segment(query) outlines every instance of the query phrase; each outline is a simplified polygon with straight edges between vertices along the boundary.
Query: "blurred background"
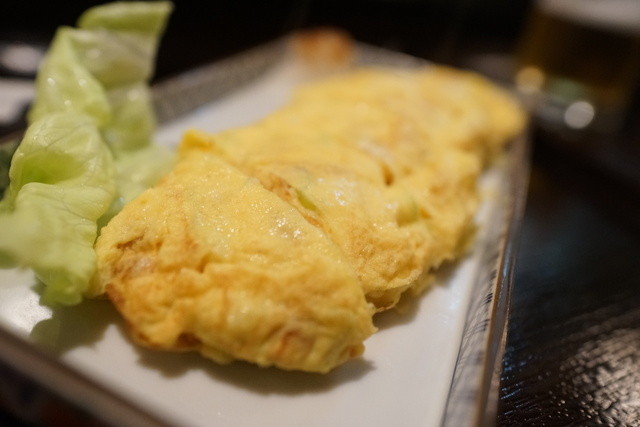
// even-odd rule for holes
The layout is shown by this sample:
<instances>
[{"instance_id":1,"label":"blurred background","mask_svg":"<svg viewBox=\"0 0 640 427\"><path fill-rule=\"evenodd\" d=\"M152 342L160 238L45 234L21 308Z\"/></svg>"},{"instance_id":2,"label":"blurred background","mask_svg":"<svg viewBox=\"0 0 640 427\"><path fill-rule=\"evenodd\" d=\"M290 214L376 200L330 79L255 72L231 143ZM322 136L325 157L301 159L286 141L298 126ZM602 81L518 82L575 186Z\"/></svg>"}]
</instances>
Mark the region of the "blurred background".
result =
<instances>
[{"instance_id":1,"label":"blurred background","mask_svg":"<svg viewBox=\"0 0 640 427\"><path fill-rule=\"evenodd\" d=\"M399 50L418 56L450 62L458 61L464 50L482 46L487 49L511 50L530 6L531 1L467 0L452 1L440 0L307 0L303 1L277 0L266 2L243 0L228 2L217 1L209 2L180 0L175 2L176 7L161 50L158 67L158 75L174 73L202 62L276 37L297 28L320 25L331 25L347 29L356 39ZM41 3L28 1L24 2L4 2L0 8L0 35L3 41L25 41L45 46L58 25L73 25L81 12L93 5L103 3L98 1L74 1ZM184 48L193 44L192 50Z\"/></svg>"},{"instance_id":2,"label":"blurred background","mask_svg":"<svg viewBox=\"0 0 640 427\"><path fill-rule=\"evenodd\" d=\"M201 64L218 59L302 28L331 25L348 31L355 39L449 65L478 71L516 90L531 112L532 167L527 206L520 237L520 248L512 291L507 340L500 385L499 425L634 425L640 417L640 269L640 122L638 83L640 72L639 0L394 0L236 1L178 1L159 51L156 80L161 80ZM37 2L30 1L0 3L0 136L23 127L22 114L32 95L31 81L39 61L58 25L72 25L83 10L102 1Z\"/></svg>"}]
</instances>

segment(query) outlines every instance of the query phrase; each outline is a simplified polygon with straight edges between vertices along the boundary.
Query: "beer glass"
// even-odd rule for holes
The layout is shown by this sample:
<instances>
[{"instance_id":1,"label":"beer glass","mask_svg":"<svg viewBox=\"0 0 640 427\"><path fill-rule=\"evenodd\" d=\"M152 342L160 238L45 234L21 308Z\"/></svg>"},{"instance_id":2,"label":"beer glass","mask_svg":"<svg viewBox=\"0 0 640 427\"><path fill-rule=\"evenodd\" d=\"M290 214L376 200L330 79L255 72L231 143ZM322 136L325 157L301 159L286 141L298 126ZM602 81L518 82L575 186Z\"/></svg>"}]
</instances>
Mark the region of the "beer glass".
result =
<instances>
[{"instance_id":1,"label":"beer glass","mask_svg":"<svg viewBox=\"0 0 640 427\"><path fill-rule=\"evenodd\" d=\"M536 3L522 39L518 52L515 84L529 103L535 116L541 124L554 130L581 132L612 133L618 130L638 84L640 73L640 0L541 0Z\"/></svg>"}]
</instances>

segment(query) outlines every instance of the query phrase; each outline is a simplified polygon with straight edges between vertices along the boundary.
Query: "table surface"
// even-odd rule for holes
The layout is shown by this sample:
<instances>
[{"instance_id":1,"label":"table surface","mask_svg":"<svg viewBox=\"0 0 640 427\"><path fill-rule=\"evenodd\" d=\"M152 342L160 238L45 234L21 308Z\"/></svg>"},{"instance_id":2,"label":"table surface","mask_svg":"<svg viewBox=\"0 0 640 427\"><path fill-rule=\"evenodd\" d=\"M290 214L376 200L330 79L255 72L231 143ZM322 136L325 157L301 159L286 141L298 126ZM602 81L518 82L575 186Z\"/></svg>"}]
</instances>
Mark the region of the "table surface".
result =
<instances>
[{"instance_id":1,"label":"table surface","mask_svg":"<svg viewBox=\"0 0 640 427\"><path fill-rule=\"evenodd\" d=\"M498 425L637 425L640 418L640 290L640 194L636 183L622 173L623 166L602 165L605 154L587 156L590 147L569 146L546 135L534 133L533 165L511 300L509 325L501 379ZM617 161L640 166L632 154ZM630 154L636 152L629 136L620 144L626 144ZM618 147L601 146L600 150L609 153Z\"/></svg>"}]
</instances>

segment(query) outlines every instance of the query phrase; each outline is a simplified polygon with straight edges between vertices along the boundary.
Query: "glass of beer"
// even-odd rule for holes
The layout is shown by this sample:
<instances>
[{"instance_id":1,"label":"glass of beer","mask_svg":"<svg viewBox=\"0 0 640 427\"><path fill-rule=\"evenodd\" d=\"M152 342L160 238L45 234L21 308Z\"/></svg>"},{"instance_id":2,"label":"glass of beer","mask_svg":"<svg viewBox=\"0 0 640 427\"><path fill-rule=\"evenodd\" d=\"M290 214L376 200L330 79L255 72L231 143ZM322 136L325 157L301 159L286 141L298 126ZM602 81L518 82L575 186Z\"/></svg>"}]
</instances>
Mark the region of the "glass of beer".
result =
<instances>
[{"instance_id":1,"label":"glass of beer","mask_svg":"<svg viewBox=\"0 0 640 427\"><path fill-rule=\"evenodd\" d=\"M539 0L536 4L522 38L517 58L516 85L530 105L533 113L540 124L553 130L580 133L588 132L611 133L619 129L640 79L640 0Z\"/></svg>"}]
</instances>

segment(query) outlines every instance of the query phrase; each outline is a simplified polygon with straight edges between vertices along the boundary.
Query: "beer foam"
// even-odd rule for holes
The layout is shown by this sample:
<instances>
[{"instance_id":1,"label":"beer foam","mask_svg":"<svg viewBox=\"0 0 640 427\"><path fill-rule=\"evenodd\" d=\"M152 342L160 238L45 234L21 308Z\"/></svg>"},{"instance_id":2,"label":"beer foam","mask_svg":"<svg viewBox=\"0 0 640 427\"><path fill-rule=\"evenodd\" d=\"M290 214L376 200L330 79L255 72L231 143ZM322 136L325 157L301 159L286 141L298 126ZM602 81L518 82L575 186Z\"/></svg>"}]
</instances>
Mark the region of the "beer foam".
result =
<instances>
[{"instance_id":1,"label":"beer foam","mask_svg":"<svg viewBox=\"0 0 640 427\"><path fill-rule=\"evenodd\" d=\"M548 14L566 19L579 24L595 27L605 30L620 32L633 33L640 35L640 1L636 0L541 0L539 4L540 9Z\"/></svg>"}]
</instances>

